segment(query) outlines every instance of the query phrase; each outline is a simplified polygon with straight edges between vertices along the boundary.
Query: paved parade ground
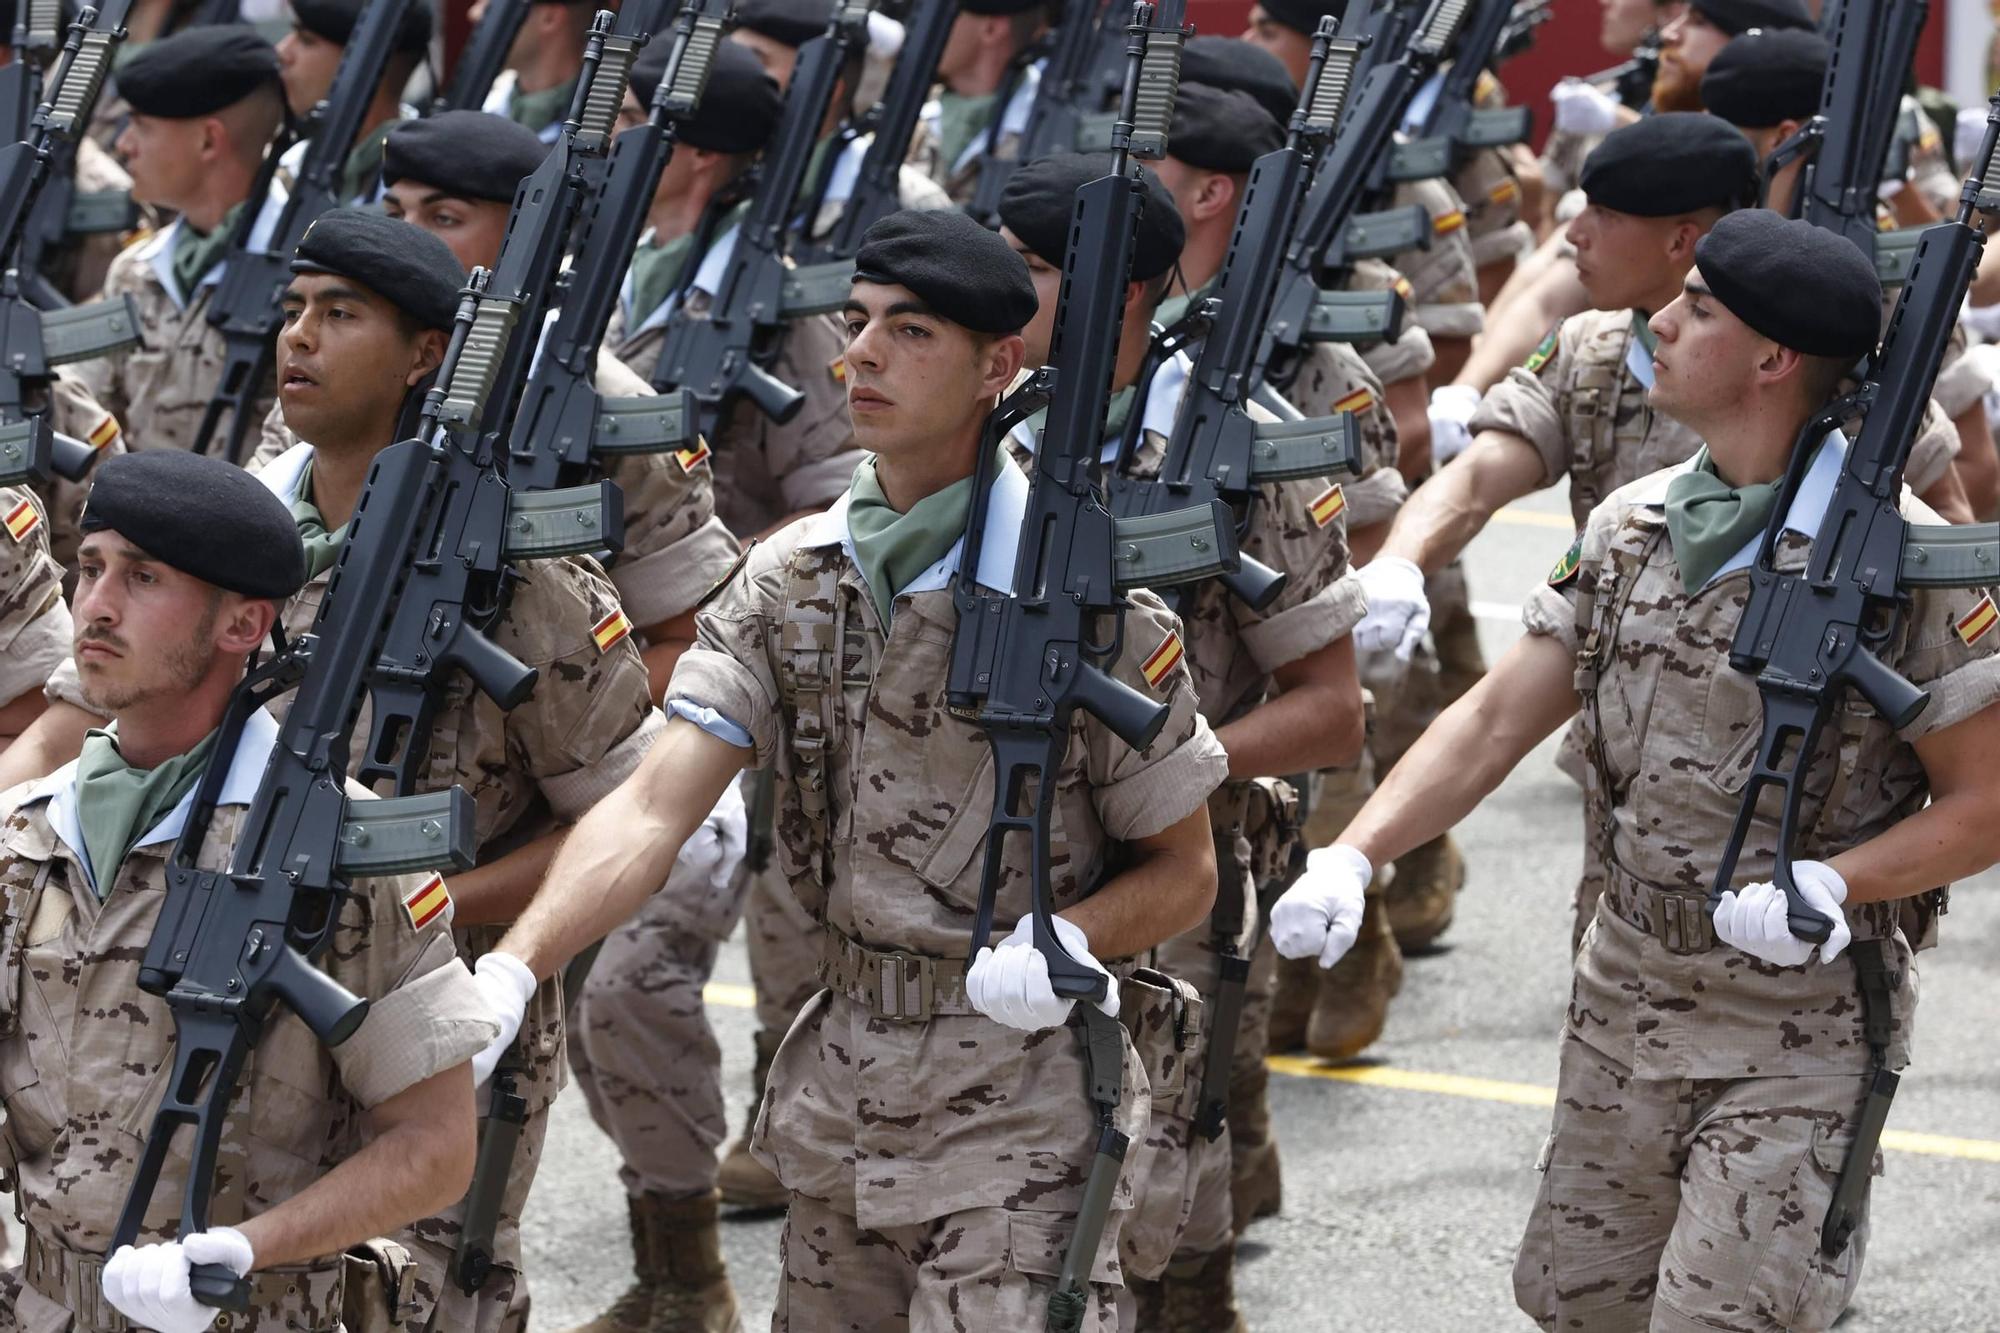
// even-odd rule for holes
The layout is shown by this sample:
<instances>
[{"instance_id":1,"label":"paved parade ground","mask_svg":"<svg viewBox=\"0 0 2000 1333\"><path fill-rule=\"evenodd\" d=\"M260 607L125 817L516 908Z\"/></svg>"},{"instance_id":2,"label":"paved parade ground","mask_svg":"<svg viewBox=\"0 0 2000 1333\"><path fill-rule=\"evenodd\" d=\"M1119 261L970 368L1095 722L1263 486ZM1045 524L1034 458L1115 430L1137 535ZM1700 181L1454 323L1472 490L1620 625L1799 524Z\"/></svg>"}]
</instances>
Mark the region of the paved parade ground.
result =
<instances>
[{"instance_id":1,"label":"paved parade ground","mask_svg":"<svg viewBox=\"0 0 2000 1333\"><path fill-rule=\"evenodd\" d=\"M1529 1327L1513 1308L1508 1278L1514 1247L1536 1186L1532 1166L1548 1126L1558 1024L1567 989L1570 892L1580 860L1577 790L1551 764L1547 745L1457 832L1473 871L1444 951L1412 962L1385 1036L1361 1066L1336 1070L1285 1060L1271 1089L1285 1160L1285 1213L1250 1230L1239 1274L1242 1303L1252 1328L1300 1333L1468 1333ZM1879 1182L1865 1278L1843 1330L1908 1333L1986 1332L2000 1326L2000 1075L1991 1035L2000 1029L2000 876L1990 874L1956 891L1940 950L1925 956L1917 1056L1893 1111L1885 1177ZM527 1224L537 1330L563 1330L599 1312L630 1280L626 1222L614 1155L573 1092L561 1098ZM1473 547L1468 564L1490 658L1517 635L1512 609L1569 544L1567 510L1555 494L1508 512ZM725 950L710 1012L725 1054L733 1126L747 1097L751 1020L746 963L740 937ZM750 1331L766 1327L775 1287L778 1222L769 1216L726 1223L723 1240Z\"/></svg>"}]
</instances>

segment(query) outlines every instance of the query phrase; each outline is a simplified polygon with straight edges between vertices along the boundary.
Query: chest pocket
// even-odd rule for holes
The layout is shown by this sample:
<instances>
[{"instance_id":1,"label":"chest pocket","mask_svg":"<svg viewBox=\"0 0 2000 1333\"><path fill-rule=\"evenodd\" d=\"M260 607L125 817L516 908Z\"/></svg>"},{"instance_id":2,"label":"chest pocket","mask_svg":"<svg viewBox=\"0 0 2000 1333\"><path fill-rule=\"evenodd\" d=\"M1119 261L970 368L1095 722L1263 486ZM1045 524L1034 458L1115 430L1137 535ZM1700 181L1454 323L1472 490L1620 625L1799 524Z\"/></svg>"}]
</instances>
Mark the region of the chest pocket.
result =
<instances>
[{"instance_id":1,"label":"chest pocket","mask_svg":"<svg viewBox=\"0 0 2000 1333\"><path fill-rule=\"evenodd\" d=\"M1588 358L1576 367L1564 389L1563 421L1571 446L1570 476L1572 509L1580 522L1614 488L1607 484L1616 467L1617 420L1623 368L1617 361L1606 363Z\"/></svg>"}]
</instances>

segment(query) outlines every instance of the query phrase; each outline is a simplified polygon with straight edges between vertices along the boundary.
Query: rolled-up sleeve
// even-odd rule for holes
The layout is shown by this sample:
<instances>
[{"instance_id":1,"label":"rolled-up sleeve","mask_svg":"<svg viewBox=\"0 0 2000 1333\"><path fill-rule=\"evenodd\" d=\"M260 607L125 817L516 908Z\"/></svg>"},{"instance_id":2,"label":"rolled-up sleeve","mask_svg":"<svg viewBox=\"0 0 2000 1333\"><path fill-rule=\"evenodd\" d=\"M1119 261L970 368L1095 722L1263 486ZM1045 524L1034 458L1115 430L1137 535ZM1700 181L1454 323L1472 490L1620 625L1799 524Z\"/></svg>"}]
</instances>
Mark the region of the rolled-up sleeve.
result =
<instances>
[{"instance_id":1,"label":"rolled-up sleeve","mask_svg":"<svg viewBox=\"0 0 2000 1333\"><path fill-rule=\"evenodd\" d=\"M1151 746L1135 751L1093 718L1084 723L1094 806L1108 835L1123 840L1153 836L1192 814L1228 776L1227 754L1200 713L1185 655L1155 681L1147 678L1144 667L1170 639L1181 641L1181 622L1151 593L1139 592L1126 612L1124 650L1111 669L1114 677L1144 695L1167 703L1169 717Z\"/></svg>"}]
</instances>

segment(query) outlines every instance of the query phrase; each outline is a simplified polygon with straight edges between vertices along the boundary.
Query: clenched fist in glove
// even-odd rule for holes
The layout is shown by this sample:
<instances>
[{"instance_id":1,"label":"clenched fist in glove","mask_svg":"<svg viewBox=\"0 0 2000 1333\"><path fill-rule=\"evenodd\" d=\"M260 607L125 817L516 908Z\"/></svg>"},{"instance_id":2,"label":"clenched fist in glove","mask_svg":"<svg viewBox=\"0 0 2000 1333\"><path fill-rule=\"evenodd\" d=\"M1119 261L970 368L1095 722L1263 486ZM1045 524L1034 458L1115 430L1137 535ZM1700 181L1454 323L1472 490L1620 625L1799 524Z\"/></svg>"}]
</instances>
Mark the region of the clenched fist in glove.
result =
<instances>
[{"instance_id":1,"label":"clenched fist in glove","mask_svg":"<svg viewBox=\"0 0 2000 1333\"><path fill-rule=\"evenodd\" d=\"M1482 399L1480 392L1469 386L1452 384L1433 389L1428 411L1431 433L1431 457L1434 467L1443 467L1467 448L1473 439L1468 426Z\"/></svg>"},{"instance_id":2,"label":"clenched fist in glove","mask_svg":"<svg viewBox=\"0 0 2000 1333\"><path fill-rule=\"evenodd\" d=\"M1024 915L1011 934L996 946L981 947L966 974L965 990L968 1001L979 1012L1000 1023L1026 1032L1058 1027L1068 1019L1074 1000L1054 994L1046 959L1033 945L1033 917ZM1052 917L1055 934L1066 951L1079 962L1107 976L1107 993L1098 1005L1107 1016L1116 1017L1119 1009L1119 985L1089 951L1088 939L1080 928L1061 917Z\"/></svg>"},{"instance_id":3,"label":"clenched fist in glove","mask_svg":"<svg viewBox=\"0 0 2000 1333\"><path fill-rule=\"evenodd\" d=\"M1622 104L1615 98L1589 82L1574 77L1561 79L1551 90L1550 97L1554 112L1554 126L1557 131L1580 135L1605 135L1619 126Z\"/></svg>"},{"instance_id":4,"label":"clenched fist in glove","mask_svg":"<svg viewBox=\"0 0 2000 1333\"><path fill-rule=\"evenodd\" d=\"M1392 682L1401 678L1428 628L1431 616L1422 569L1405 558L1381 555L1357 571L1367 602L1367 611L1352 633L1365 678L1371 684Z\"/></svg>"},{"instance_id":5,"label":"clenched fist in glove","mask_svg":"<svg viewBox=\"0 0 2000 1333\"><path fill-rule=\"evenodd\" d=\"M1374 874L1368 858L1355 848L1341 843L1308 852L1305 870L1271 910L1270 933L1278 954L1289 959L1316 957L1322 968L1331 968L1355 944L1361 924L1366 888Z\"/></svg>"},{"instance_id":6,"label":"clenched fist in glove","mask_svg":"<svg viewBox=\"0 0 2000 1333\"><path fill-rule=\"evenodd\" d=\"M527 965L512 955L495 951L482 956L474 966L474 979L500 1028L499 1037L472 1058L475 1085L485 1084L518 1034L525 1017L527 1008L537 989L536 980Z\"/></svg>"},{"instance_id":7,"label":"clenched fist in glove","mask_svg":"<svg viewBox=\"0 0 2000 1333\"><path fill-rule=\"evenodd\" d=\"M106 1299L135 1326L163 1333L204 1333L221 1311L198 1303L191 1292L191 1269L198 1264L222 1264L239 1277L247 1276L254 1262L253 1247L240 1231L227 1227L217 1227L172 1243L120 1247L105 1265L100 1282Z\"/></svg>"},{"instance_id":8,"label":"clenched fist in glove","mask_svg":"<svg viewBox=\"0 0 2000 1333\"><path fill-rule=\"evenodd\" d=\"M1765 961L1782 966L1800 966L1807 962L1818 947L1822 962L1832 963L1853 939L1842 909L1848 890L1843 878L1827 864L1806 860L1792 864L1792 875L1805 901L1834 923L1827 941L1820 945L1795 937L1789 928L1786 894L1773 882L1759 882L1723 894L1713 911L1713 923L1719 940Z\"/></svg>"}]
</instances>

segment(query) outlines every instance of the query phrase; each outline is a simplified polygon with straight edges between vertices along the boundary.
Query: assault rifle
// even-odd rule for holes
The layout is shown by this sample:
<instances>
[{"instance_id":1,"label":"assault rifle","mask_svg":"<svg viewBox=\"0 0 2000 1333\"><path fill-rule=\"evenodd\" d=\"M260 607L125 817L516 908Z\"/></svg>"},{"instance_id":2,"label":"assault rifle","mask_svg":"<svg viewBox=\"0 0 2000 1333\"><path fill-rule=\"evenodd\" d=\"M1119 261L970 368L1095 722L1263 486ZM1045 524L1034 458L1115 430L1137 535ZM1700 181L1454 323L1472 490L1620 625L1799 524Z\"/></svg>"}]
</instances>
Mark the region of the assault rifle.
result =
<instances>
[{"instance_id":1,"label":"assault rifle","mask_svg":"<svg viewBox=\"0 0 2000 1333\"><path fill-rule=\"evenodd\" d=\"M698 400L702 432L710 435L737 399L746 397L769 418L782 423L798 415L805 396L767 371L787 315L785 292L788 276L784 259L802 185L843 68L866 41L866 22L874 0L842 0L824 33L801 47L778 127L761 163L754 193L708 310L696 315L683 306L669 320L652 382L658 390L690 389Z\"/></svg>"},{"instance_id":2,"label":"assault rifle","mask_svg":"<svg viewBox=\"0 0 2000 1333\"><path fill-rule=\"evenodd\" d=\"M290 276L289 266L298 242L318 216L346 202L338 196L345 164L386 67L409 0L366 0L344 49L326 97L307 115L302 133L310 139L266 248L252 249L254 223L266 200L277 150L267 159L262 188L250 193L228 250L223 275L211 296L205 318L225 336L224 365L191 447L197 453L208 453L220 438L220 453L231 462L240 461L249 432L262 423L253 419L255 402L271 378L275 336L283 319L278 298Z\"/></svg>"},{"instance_id":3,"label":"assault rifle","mask_svg":"<svg viewBox=\"0 0 2000 1333\"><path fill-rule=\"evenodd\" d=\"M1397 172L1422 172L1422 178L1440 177L1460 167L1475 151L1525 142L1532 129L1532 112L1525 106L1481 110L1474 104L1479 80L1491 65L1514 12L1513 0L1456 0L1471 13L1459 29L1450 66L1435 78L1435 95L1403 127L1416 137L1397 154Z\"/></svg>"},{"instance_id":4,"label":"assault rifle","mask_svg":"<svg viewBox=\"0 0 2000 1333\"><path fill-rule=\"evenodd\" d=\"M58 366L124 349L140 341L138 313L131 297L40 311L25 296L23 250L39 199L50 181L59 146L82 135L119 41L130 0L108 0L104 10L85 8L69 30L47 84L46 99L33 113L28 138L0 145L0 484L46 481L51 473L79 481L95 462L95 450L88 444L53 432L42 407Z\"/></svg>"},{"instance_id":5,"label":"assault rifle","mask_svg":"<svg viewBox=\"0 0 2000 1333\"><path fill-rule=\"evenodd\" d=\"M448 110L482 110L486 101L529 14L533 0L489 0L458 56L445 89L433 100L430 110L434 114Z\"/></svg>"},{"instance_id":6,"label":"assault rifle","mask_svg":"<svg viewBox=\"0 0 2000 1333\"><path fill-rule=\"evenodd\" d=\"M1089 98L1098 49L1099 13L1105 0L1064 0L1059 26L1048 39L1048 53L1015 155L1003 156L996 152L999 122L1006 109L1006 91L995 101L993 130L979 159L972 200L966 211L986 225L996 227L1000 200L1017 164L1077 148L1087 111L1094 109Z\"/></svg>"}]
</instances>

